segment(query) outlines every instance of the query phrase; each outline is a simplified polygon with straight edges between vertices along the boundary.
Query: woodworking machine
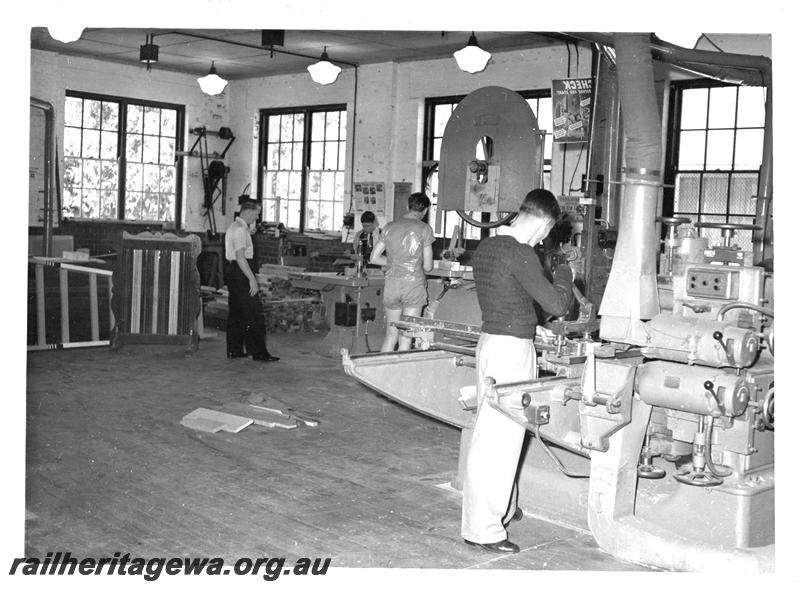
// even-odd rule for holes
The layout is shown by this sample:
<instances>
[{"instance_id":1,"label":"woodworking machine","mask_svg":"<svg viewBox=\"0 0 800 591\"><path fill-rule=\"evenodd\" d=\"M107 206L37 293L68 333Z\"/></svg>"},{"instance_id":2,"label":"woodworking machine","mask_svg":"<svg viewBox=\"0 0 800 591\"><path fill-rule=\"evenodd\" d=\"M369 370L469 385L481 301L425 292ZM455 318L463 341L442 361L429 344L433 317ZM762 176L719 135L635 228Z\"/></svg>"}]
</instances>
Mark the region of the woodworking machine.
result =
<instances>
[{"instance_id":1,"label":"woodworking machine","mask_svg":"<svg viewBox=\"0 0 800 591\"><path fill-rule=\"evenodd\" d=\"M554 319L538 328L535 340L540 378L505 384L489 378L487 402L530 431L521 461L519 504L527 513L590 530L601 548L623 560L679 571L753 572L774 570L774 350L773 275L728 241L711 249L683 219L655 217L661 181L657 167L638 165L634 153L628 153L620 180L619 229L607 285L599 307L577 289L578 307L573 317ZM476 403L475 347L482 323L473 281L463 278L428 282L432 305L423 317L403 317L398 326L416 338L417 348L408 352L353 356L343 350L344 371L386 396L462 430L458 475L453 485L459 490L470 443ZM511 91L491 86L474 92L457 107L443 137L440 187L446 209L513 214L527 191L539 185L539 174L530 174L540 160L541 140L534 114L523 110ZM635 102L647 92L621 78L622 110L647 109ZM492 157L475 163L475 141L491 137ZM640 54L619 43L617 67ZM669 227L658 267L658 225ZM747 229L721 225L727 236ZM653 83L652 74L641 74L639 84Z\"/></svg>"}]
</instances>

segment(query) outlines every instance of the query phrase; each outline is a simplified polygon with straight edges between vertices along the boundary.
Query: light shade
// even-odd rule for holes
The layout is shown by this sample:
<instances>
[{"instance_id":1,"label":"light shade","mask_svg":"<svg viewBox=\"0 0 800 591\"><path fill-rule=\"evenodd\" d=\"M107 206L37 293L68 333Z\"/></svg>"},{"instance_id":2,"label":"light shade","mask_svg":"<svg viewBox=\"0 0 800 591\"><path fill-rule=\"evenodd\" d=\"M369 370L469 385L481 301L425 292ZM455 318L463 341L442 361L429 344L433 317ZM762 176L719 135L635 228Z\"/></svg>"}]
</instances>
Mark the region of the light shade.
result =
<instances>
[{"instance_id":1,"label":"light shade","mask_svg":"<svg viewBox=\"0 0 800 591\"><path fill-rule=\"evenodd\" d=\"M228 81L217 75L217 74L213 60L208 74L197 79L202 91L207 94L212 96L221 94L226 86Z\"/></svg>"},{"instance_id":2,"label":"light shade","mask_svg":"<svg viewBox=\"0 0 800 591\"><path fill-rule=\"evenodd\" d=\"M307 67L308 71L315 82L322 85L327 85L336 81L341 70L341 68L330 62L327 52L325 48L319 61Z\"/></svg>"},{"instance_id":3,"label":"light shade","mask_svg":"<svg viewBox=\"0 0 800 591\"><path fill-rule=\"evenodd\" d=\"M77 41L81 37L84 27L75 24L71 24L67 22L47 27L50 35L53 39L66 43Z\"/></svg>"},{"instance_id":4,"label":"light shade","mask_svg":"<svg viewBox=\"0 0 800 591\"><path fill-rule=\"evenodd\" d=\"M471 74L477 73L483 71L492 55L479 47L476 37L473 32L470 37L466 46L453 54L457 62L460 69Z\"/></svg>"}]
</instances>

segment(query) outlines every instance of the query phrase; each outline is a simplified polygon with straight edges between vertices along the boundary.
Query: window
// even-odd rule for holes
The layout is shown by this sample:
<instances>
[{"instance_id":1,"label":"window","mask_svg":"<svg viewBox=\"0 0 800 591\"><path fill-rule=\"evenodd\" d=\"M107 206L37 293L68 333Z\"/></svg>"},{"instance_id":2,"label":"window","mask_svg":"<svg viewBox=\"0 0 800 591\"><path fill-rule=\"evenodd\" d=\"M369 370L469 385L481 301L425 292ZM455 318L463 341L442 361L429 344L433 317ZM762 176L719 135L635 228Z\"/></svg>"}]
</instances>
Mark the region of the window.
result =
<instances>
[{"instance_id":1,"label":"window","mask_svg":"<svg viewBox=\"0 0 800 591\"><path fill-rule=\"evenodd\" d=\"M343 218L346 147L346 107L342 105L329 106L274 110L262 110L261 115L260 159L262 172L259 178L259 194L262 201L262 217L264 221L281 222L291 229L338 231Z\"/></svg>"},{"instance_id":2,"label":"window","mask_svg":"<svg viewBox=\"0 0 800 591\"><path fill-rule=\"evenodd\" d=\"M723 85L703 81L673 85L666 183L674 185L674 189L665 191L665 214L689 218L694 222L753 224L756 213L756 203L753 197L757 192L762 155L765 118L766 88ZM743 250L752 249L751 232L736 233L734 240ZM700 235L707 237L711 245L721 244L719 229L699 229Z\"/></svg>"},{"instance_id":3,"label":"window","mask_svg":"<svg viewBox=\"0 0 800 591\"><path fill-rule=\"evenodd\" d=\"M481 229L465 222L453 212L437 212L438 182L438 164L444 130L453 111L464 96L434 98L426 99L423 180L423 185L432 202L429 217L437 237L451 237L455 228L460 225L462 234L466 239L481 239ZM544 147L544 187L549 189L551 164L552 144L552 103L549 90L542 91L524 91L519 93L529 104L537 119L539 129L546 132ZM476 154L477 158L482 158L482 154Z\"/></svg>"},{"instance_id":4,"label":"window","mask_svg":"<svg viewBox=\"0 0 800 591\"><path fill-rule=\"evenodd\" d=\"M182 162L176 158L176 151L181 149L184 110L182 106L170 105L67 91L65 103L64 152L64 189L62 211L64 217L99 219L149 220L180 223Z\"/></svg>"}]
</instances>

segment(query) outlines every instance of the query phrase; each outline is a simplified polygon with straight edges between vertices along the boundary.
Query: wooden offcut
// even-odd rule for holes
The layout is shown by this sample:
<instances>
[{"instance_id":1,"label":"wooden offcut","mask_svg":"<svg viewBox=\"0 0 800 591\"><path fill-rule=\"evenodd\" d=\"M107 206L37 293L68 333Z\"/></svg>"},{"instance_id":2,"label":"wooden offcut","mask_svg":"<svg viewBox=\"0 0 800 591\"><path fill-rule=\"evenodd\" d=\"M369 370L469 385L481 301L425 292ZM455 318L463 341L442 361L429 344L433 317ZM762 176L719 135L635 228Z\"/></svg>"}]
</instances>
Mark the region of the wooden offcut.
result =
<instances>
[{"instance_id":1,"label":"wooden offcut","mask_svg":"<svg viewBox=\"0 0 800 591\"><path fill-rule=\"evenodd\" d=\"M212 432L223 430L228 432L237 433L253 423L253 419L203 408L199 408L184 416L180 423L190 428ZM215 426L211 424L215 422L220 424L220 429L212 430Z\"/></svg>"}]
</instances>

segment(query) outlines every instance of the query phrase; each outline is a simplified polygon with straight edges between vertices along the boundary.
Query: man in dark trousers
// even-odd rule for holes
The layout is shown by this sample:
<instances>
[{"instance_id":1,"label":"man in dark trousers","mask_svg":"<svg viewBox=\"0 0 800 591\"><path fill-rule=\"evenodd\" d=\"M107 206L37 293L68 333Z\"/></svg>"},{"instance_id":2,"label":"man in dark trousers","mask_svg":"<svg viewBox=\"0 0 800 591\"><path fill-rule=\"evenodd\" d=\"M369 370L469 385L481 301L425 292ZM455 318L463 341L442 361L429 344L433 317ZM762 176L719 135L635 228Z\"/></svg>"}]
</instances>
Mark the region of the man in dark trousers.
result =
<instances>
[{"instance_id":1,"label":"man in dark trousers","mask_svg":"<svg viewBox=\"0 0 800 591\"><path fill-rule=\"evenodd\" d=\"M503 554L519 552L519 546L509 540L505 527L510 521L521 519L523 513L517 506L516 474L526 429L486 403L485 377L493 377L497 383L515 382L537 378L536 353L534 347L535 330L541 319L536 316L535 301L547 315L564 315L572 302L572 270L565 264L555 270L553 284L546 278L534 247L546 237L560 215L560 208L553 194L541 188L527 194L511 227L499 227L497 235L481 241L472 259L476 290L482 314L482 330L476 350L476 362L478 386L478 409L464 476L462 515L462 536L467 544L495 553Z\"/></svg>"},{"instance_id":2,"label":"man in dark trousers","mask_svg":"<svg viewBox=\"0 0 800 591\"><path fill-rule=\"evenodd\" d=\"M253 360L269 362L280 359L269 353L266 346L263 310L259 296L257 280L251 267L253 254L253 245L249 227L258 219L261 208L257 200L247 199L242 202L239 215L227 230L225 236L226 258L229 262L229 269L227 278L229 309L226 334L227 338L227 358L238 358L250 355Z\"/></svg>"}]
</instances>

